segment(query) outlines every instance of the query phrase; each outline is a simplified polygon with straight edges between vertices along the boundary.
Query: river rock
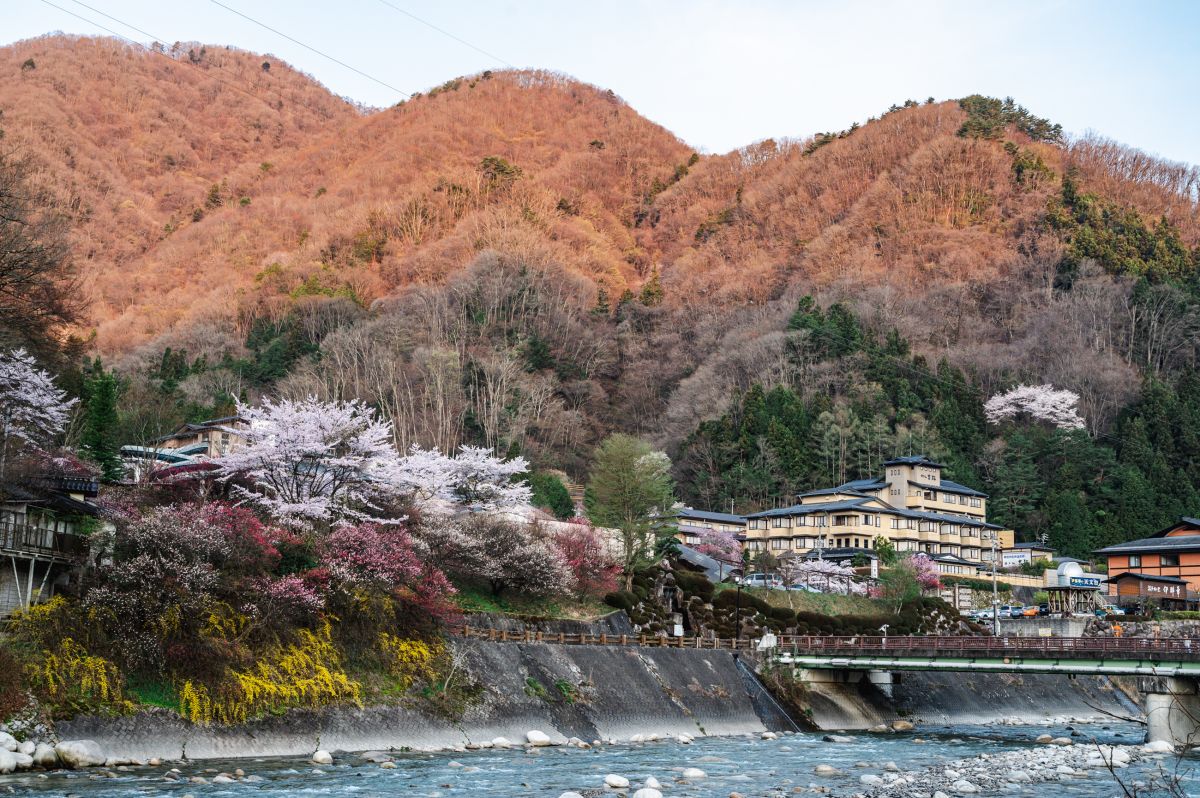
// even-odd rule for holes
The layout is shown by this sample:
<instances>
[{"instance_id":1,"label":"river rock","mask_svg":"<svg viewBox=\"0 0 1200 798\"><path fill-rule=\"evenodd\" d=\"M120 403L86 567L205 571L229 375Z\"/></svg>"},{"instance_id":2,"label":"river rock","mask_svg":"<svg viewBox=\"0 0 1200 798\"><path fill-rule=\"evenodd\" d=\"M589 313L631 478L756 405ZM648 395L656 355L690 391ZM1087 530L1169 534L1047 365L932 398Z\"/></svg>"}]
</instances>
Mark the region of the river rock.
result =
<instances>
[{"instance_id":1,"label":"river rock","mask_svg":"<svg viewBox=\"0 0 1200 798\"><path fill-rule=\"evenodd\" d=\"M17 767L16 753L0 748L0 774L6 774L14 772Z\"/></svg>"},{"instance_id":2,"label":"river rock","mask_svg":"<svg viewBox=\"0 0 1200 798\"><path fill-rule=\"evenodd\" d=\"M212 779L212 784L223 784L236 783L236 779L229 775L223 773L216 776Z\"/></svg>"},{"instance_id":3,"label":"river rock","mask_svg":"<svg viewBox=\"0 0 1200 798\"><path fill-rule=\"evenodd\" d=\"M632 798L663 798L663 794L658 789L648 788L643 788L639 789L633 793Z\"/></svg>"},{"instance_id":4,"label":"river rock","mask_svg":"<svg viewBox=\"0 0 1200 798\"><path fill-rule=\"evenodd\" d=\"M770 731L766 731L761 734L761 739L766 740L773 740L777 739L776 733Z\"/></svg>"},{"instance_id":5,"label":"river rock","mask_svg":"<svg viewBox=\"0 0 1200 798\"><path fill-rule=\"evenodd\" d=\"M311 760L314 764L325 765L330 765L334 762L332 756L329 752L322 750L318 750L312 756Z\"/></svg>"},{"instance_id":6,"label":"river rock","mask_svg":"<svg viewBox=\"0 0 1200 798\"><path fill-rule=\"evenodd\" d=\"M620 789L627 788L630 783L628 779L622 776L614 774L607 774L604 779L606 786L616 789Z\"/></svg>"},{"instance_id":7,"label":"river rock","mask_svg":"<svg viewBox=\"0 0 1200 798\"><path fill-rule=\"evenodd\" d=\"M889 732L893 730L885 724L879 724L868 729L868 732L877 734Z\"/></svg>"},{"instance_id":8,"label":"river rock","mask_svg":"<svg viewBox=\"0 0 1200 798\"><path fill-rule=\"evenodd\" d=\"M854 741L852 737L844 736L842 735L830 734L822 737L823 742L838 743L851 743Z\"/></svg>"},{"instance_id":9,"label":"river rock","mask_svg":"<svg viewBox=\"0 0 1200 798\"><path fill-rule=\"evenodd\" d=\"M19 743L12 735L6 732L0 732L0 748L9 751L15 751L18 749Z\"/></svg>"},{"instance_id":10,"label":"river rock","mask_svg":"<svg viewBox=\"0 0 1200 798\"><path fill-rule=\"evenodd\" d=\"M32 756L35 764L41 767L49 769L57 767L59 763L59 758L53 747L45 743L38 743Z\"/></svg>"},{"instance_id":11,"label":"river rock","mask_svg":"<svg viewBox=\"0 0 1200 798\"><path fill-rule=\"evenodd\" d=\"M572 791L562 793L557 798L584 798L580 793Z\"/></svg>"},{"instance_id":12,"label":"river rock","mask_svg":"<svg viewBox=\"0 0 1200 798\"><path fill-rule=\"evenodd\" d=\"M551 740L549 736L543 732L538 730L531 730L526 733L526 738L528 743L536 747L542 747L551 745Z\"/></svg>"},{"instance_id":13,"label":"river rock","mask_svg":"<svg viewBox=\"0 0 1200 798\"><path fill-rule=\"evenodd\" d=\"M707 774L702 770L692 767L682 769L681 777L685 779L694 779L705 778Z\"/></svg>"},{"instance_id":14,"label":"river rock","mask_svg":"<svg viewBox=\"0 0 1200 798\"><path fill-rule=\"evenodd\" d=\"M932 798L951 798L946 793L939 790L934 793L933 794Z\"/></svg>"},{"instance_id":15,"label":"river rock","mask_svg":"<svg viewBox=\"0 0 1200 798\"><path fill-rule=\"evenodd\" d=\"M395 769L397 766L395 762L390 760L379 763L380 769Z\"/></svg>"},{"instance_id":16,"label":"river rock","mask_svg":"<svg viewBox=\"0 0 1200 798\"><path fill-rule=\"evenodd\" d=\"M28 755L32 755L36 749L36 745L33 741L27 740L26 741L20 742L15 750L20 753Z\"/></svg>"},{"instance_id":17,"label":"river rock","mask_svg":"<svg viewBox=\"0 0 1200 798\"><path fill-rule=\"evenodd\" d=\"M914 725L910 722L905 720L894 720L891 725L892 730L897 732L906 731L911 731L914 729Z\"/></svg>"},{"instance_id":18,"label":"river rock","mask_svg":"<svg viewBox=\"0 0 1200 798\"><path fill-rule=\"evenodd\" d=\"M979 788L971 782L965 779L959 779L951 784L951 789L956 793L960 795L974 794L979 792Z\"/></svg>"},{"instance_id":19,"label":"river rock","mask_svg":"<svg viewBox=\"0 0 1200 798\"><path fill-rule=\"evenodd\" d=\"M643 786L652 789L657 790L661 789L661 784L655 777L651 776L646 779Z\"/></svg>"},{"instance_id":20,"label":"river rock","mask_svg":"<svg viewBox=\"0 0 1200 798\"><path fill-rule=\"evenodd\" d=\"M863 774L859 780L861 784L869 786L876 786L884 784L884 779L877 775L873 774Z\"/></svg>"},{"instance_id":21,"label":"river rock","mask_svg":"<svg viewBox=\"0 0 1200 798\"><path fill-rule=\"evenodd\" d=\"M1142 750L1149 753L1173 753L1175 749L1170 742L1160 740L1149 742L1142 746Z\"/></svg>"},{"instance_id":22,"label":"river rock","mask_svg":"<svg viewBox=\"0 0 1200 798\"><path fill-rule=\"evenodd\" d=\"M1058 738L1053 738L1050 742L1051 745L1058 746L1073 746L1073 741L1068 737L1056 737Z\"/></svg>"},{"instance_id":23,"label":"river rock","mask_svg":"<svg viewBox=\"0 0 1200 798\"><path fill-rule=\"evenodd\" d=\"M512 743L506 737L496 737L491 742L493 748L502 749L511 747Z\"/></svg>"},{"instance_id":24,"label":"river rock","mask_svg":"<svg viewBox=\"0 0 1200 798\"><path fill-rule=\"evenodd\" d=\"M1041 734L1035 738L1035 742L1041 744L1049 744L1052 742L1053 738L1050 734Z\"/></svg>"},{"instance_id":25,"label":"river rock","mask_svg":"<svg viewBox=\"0 0 1200 798\"><path fill-rule=\"evenodd\" d=\"M57 744L54 749L59 759L64 766L72 769L104 765L106 758L99 744L91 740L77 740L73 741L64 741Z\"/></svg>"},{"instance_id":26,"label":"river rock","mask_svg":"<svg viewBox=\"0 0 1200 798\"><path fill-rule=\"evenodd\" d=\"M839 771L833 766L826 764L820 764L815 767L813 771L815 775L826 777L836 775Z\"/></svg>"}]
</instances>

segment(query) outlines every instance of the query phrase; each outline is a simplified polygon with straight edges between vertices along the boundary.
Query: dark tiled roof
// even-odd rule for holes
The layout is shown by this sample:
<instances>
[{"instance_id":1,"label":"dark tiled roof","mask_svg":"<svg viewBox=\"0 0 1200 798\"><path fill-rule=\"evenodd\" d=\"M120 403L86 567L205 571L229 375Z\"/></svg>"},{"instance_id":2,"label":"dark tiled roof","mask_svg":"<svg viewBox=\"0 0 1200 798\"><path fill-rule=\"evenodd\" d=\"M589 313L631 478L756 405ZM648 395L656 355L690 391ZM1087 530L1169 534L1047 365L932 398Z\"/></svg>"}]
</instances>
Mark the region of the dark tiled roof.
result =
<instances>
[{"instance_id":1,"label":"dark tiled roof","mask_svg":"<svg viewBox=\"0 0 1200 798\"><path fill-rule=\"evenodd\" d=\"M1200 550L1200 534L1170 537L1157 537L1141 539L1118 544L1097 550L1095 554L1113 554L1181 550Z\"/></svg>"},{"instance_id":2,"label":"dark tiled roof","mask_svg":"<svg viewBox=\"0 0 1200 798\"><path fill-rule=\"evenodd\" d=\"M1054 551L1054 549L1048 545L1037 542L1025 542L1021 543L1015 543L1012 548L1017 549L1026 549L1046 551Z\"/></svg>"},{"instance_id":3,"label":"dark tiled roof","mask_svg":"<svg viewBox=\"0 0 1200 798\"><path fill-rule=\"evenodd\" d=\"M675 513L675 517L682 518L688 518L734 524L741 524L745 522L746 516L700 510L696 510L692 508L682 508Z\"/></svg>"},{"instance_id":4,"label":"dark tiled roof","mask_svg":"<svg viewBox=\"0 0 1200 798\"><path fill-rule=\"evenodd\" d=\"M799 504L788 507L770 510L748 515L749 519L783 516L804 515L823 512L835 512L841 510L857 509L862 511L875 513L884 511L879 508L862 506L875 497L871 497L833 502L829 502L810 504Z\"/></svg>"},{"instance_id":5,"label":"dark tiled roof","mask_svg":"<svg viewBox=\"0 0 1200 798\"><path fill-rule=\"evenodd\" d=\"M941 468L943 465L930 459L925 455L916 455L914 456L906 456L894 458L884 462L884 466L899 465L922 465Z\"/></svg>"},{"instance_id":6,"label":"dark tiled roof","mask_svg":"<svg viewBox=\"0 0 1200 798\"><path fill-rule=\"evenodd\" d=\"M845 483L834 490L851 490L862 491L877 490L887 486L887 482L878 478L865 479L855 480Z\"/></svg>"},{"instance_id":7,"label":"dark tiled roof","mask_svg":"<svg viewBox=\"0 0 1200 798\"><path fill-rule=\"evenodd\" d=\"M849 488L845 486L830 488L809 491L802 493L796 495L799 498L818 496L843 494L846 495L851 495L868 498L874 498L855 489Z\"/></svg>"},{"instance_id":8,"label":"dark tiled roof","mask_svg":"<svg viewBox=\"0 0 1200 798\"><path fill-rule=\"evenodd\" d=\"M1165 537L1171 532L1177 530L1181 527L1189 527L1200 532L1200 519L1185 516L1180 518L1169 526L1151 536L1155 538Z\"/></svg>"},{"instance_id":9,"label":"dark tiled roof","mask_svg":"<svg viewBox=\"0 0 1200 798\"><path fill-rule=\"evenodd\" d=\"M821 558L825 559L838 560L852 559L857 556L862 555L870 559L878 559L878 555L873 550L857 547L831 547L822 549L814 548L810 549L801 556L805 559L812 560Z\"/></svg>"},{"instance_id":10,"label":"dark tiled roof","mask_svg":"<svg viewBox=\"0 0 1200 798\"><path fill-rule=\"evenodd\" d=\"M1186 580L1178 577L1152 575L1135 572L1125 572L1105 580L1104 581L1112 583L1125 578L1136 579L1140 581L1148 581L1161 582L1175 584L1187 584Z\"/></svg>"},{"instance_id":11,"label":"dark tiled roof","mask_svg":"<svg viewBox=\"0 0 1200 798\"><path fill-rule=\"evenodd\" d=\"M939 491L985 498L989 495L948 480L943 480L937 485L909 480L909 484L928 490Z\"/></svg>"}]
</instances>

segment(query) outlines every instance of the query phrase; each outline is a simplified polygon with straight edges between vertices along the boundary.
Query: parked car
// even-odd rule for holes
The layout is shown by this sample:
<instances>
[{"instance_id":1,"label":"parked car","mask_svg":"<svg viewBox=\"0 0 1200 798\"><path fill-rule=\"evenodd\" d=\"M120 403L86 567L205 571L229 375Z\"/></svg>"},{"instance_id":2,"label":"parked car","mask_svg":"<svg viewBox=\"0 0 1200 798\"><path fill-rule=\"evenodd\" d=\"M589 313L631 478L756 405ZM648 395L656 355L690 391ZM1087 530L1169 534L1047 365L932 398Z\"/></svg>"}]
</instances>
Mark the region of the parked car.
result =
<instances>
[{"instance_id":1,"label":"parked car","mask_svg":"<svg viewBox=\"0 0 1200 798\"><path fill-rule=\"evenodd\" d=\"M1037 613L1039 617L1043 617L1048 616L1050 612L1048 603L1042 603L1037 606Z\"/></svg>"},{"instance_id":2,"label":"parked car","mask_svg":"<svg viewBox=\"0 0 1200 798\"><path fill-rule=\"evenodd\" d=\"M1039 615L1038 606L1027 606L1023 608L1022 613L1021 612L1022 617L1036 617Z\"/></svg>"},{"instance_id":3,"label":"parked car","mask_svg":"<svg viewBox=\"0 0 1200 798\"><path fill-rule=\"evenodd\" d=\"M784 582L780 576L772 574L763 574L752 574L744 578L742 582L743 587L750 588L785 589Z\"/></svg>"},{"instance_id":4,"label":"parked car","mask_svg":"<svg viewBox=\"0 0 1200 798\"><path fill-rule=\"evenodd\" d=\"M1123 609L1115 605L1106 605L1095 610L1095 615L1099 617L1114 616L1123 616L1127 613Z\"/></svg>"}]
</instances>

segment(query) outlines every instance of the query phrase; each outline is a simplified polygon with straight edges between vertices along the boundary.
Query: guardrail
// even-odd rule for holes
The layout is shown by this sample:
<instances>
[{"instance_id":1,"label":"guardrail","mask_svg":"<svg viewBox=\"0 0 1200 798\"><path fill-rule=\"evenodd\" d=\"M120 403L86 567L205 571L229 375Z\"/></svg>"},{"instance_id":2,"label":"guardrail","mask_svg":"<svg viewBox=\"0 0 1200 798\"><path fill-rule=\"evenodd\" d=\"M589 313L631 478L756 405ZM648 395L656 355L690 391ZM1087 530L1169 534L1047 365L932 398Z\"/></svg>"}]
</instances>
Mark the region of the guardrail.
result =
<instances>
[{"instance_id":1,"label":"guardrail","mask_svg":"<svg viewBox=\"0 0 1200 798\"><path fill-rule=\"evenodd\" d=\"M1143 659L1162 659L1200 661L1200 640L1137 638L1035 638L972 636L806 636L778 635L776 650L782 653L851 657L855 656L906 655L1002 658L1046 657L1060 659L1102 659L1116 656ZM685 648L735 651L757 648L758 640L686 636L568 633L528 630L520 632L462 626L451 630L463 637L504 642Z\"/></svg>"}]
</instances>

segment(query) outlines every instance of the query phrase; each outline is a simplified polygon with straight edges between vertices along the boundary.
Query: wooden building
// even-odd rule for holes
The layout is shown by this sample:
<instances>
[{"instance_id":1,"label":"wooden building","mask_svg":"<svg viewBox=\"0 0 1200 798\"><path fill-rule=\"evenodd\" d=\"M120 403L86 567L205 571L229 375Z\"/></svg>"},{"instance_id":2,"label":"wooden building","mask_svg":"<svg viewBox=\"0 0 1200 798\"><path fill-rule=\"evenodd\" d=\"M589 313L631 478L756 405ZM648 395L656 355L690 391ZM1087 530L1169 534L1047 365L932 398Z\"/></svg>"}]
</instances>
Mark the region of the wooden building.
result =
<instances>
[{"instance_id":1,"label":"wooden building","mask_svg":"<svg viewBox=\"0 0 1200 798\"><path fill-rule=\"evenodd\" d=\"M1096 551L1096 555L1107 558L1111 594L1116 595L1114 578L1126 573L1157 577L1171 577L1184 580L1189 591L1200 591L1200 519L1185 517L1151 537L1114 545Z\"/></svg>"}]
</instances>

